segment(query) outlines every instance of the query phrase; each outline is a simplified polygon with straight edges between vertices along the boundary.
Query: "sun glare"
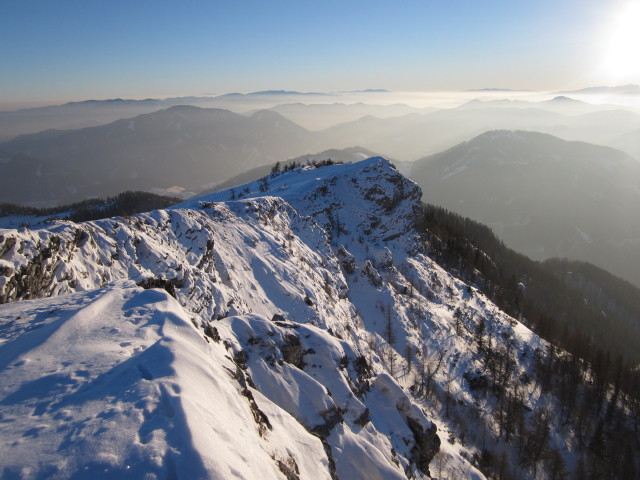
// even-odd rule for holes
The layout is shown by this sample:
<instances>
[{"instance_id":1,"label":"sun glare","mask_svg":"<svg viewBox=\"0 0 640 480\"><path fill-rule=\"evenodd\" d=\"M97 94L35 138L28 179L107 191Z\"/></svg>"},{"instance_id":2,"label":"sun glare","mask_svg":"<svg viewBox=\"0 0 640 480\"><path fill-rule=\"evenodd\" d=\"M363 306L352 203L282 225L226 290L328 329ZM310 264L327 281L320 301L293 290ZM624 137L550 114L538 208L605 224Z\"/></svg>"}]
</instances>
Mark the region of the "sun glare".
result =
<instances>
[{"instance_id":1,"label":"sun glare","mask_svg":"<svg viewBox=\"0 0 640 480\"><path fill-rule=\"evenodd\" d=\"M626 4L615 19L610 31L608 45L603 66L606 74L612 81L635 82L640 81L640 1L635 1Z\"/></svg>"}]
</instances>

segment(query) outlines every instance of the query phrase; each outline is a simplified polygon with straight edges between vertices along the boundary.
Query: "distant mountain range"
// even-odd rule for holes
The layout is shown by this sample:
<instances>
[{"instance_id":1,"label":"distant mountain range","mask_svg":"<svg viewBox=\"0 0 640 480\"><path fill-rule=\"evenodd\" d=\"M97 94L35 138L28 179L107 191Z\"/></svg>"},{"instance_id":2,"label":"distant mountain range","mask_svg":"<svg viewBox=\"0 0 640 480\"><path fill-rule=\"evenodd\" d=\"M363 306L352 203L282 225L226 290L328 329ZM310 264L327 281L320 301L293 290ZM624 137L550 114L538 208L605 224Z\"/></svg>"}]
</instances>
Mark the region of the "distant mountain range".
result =
<instances>
[{"instance_id":1,"label":"distant mountain range","mask_svg":"<svg viewBox=\"0 0 640 480\"><path fill-rule=\"evenodd\" d=\"M591 262L640 286L640 217L637 210L640 205L640 162L615 149L579 142L570 142L545 134L530 132L492 131L440 153L414 162L410 177L422 187L424 201L441 206L489 225L507 245L535 259L554 257L567 257Z\"/></svg>"},{"instance_id":2,"label":"distant mountain range","mask_svg":"<svg viewBox=\"0 0 640 480\"><path fill-rule=\"evenodd\" d=\"M620 136L640 129L640 114L614 106L599 106L563 98L557 98L549 101L529 102L506 100L484 101L476 100L451 109L445 109L425 114L412 113L397 117L381 118L369 115L356 120L331 127L322 132L324 143L338 149L354 145L361 145L383 154L405 161L412 161L427 154L444 150L487 131L499 129L538 131L555 135L567 140L578 140L605 145L628 147L620 142ZM637 147L627 152L633 155L637 151Z\"/></svg>"},{"instance_id":3,"label":"distant mountain range","mask_svg":"<svg viewBox=\"0 0 640 480\"><path fill-rule=\"evenodd\" d=\"M138 100L124 99L90 100L51 106L24 109L13 111L0 111L0 141L8 140L18 135L34 133L49 129L74 129L108 124L117 120L181 105L197 106L207 108L227 108L229 104L235 104L247 110L259 108L266 102L265 108L272 106L275 102L299 100L306 97L312 98L327 95L320 93L307 93L279 90L269 90L245 94L233 93L216 96L196 96ZM241 106L246 103L246 107Z\"/></svg>"},{"instance_id":4,"label":"distant mountain range","mask_svg":"<svg viewBox=\"0 0 640 480\"><path fill-rule=\"evenodd\" d=\"M599 94L622 95L640 95L640 85L634 84L627 84L629 85L615 86L607 86L589 87L581 89L561 92L558 93L565 94Z\"/></svg>"},{"instance_id":5,"label":"distant mountain range","mask_svg":"<svg viewBox=\"0 0 640 480\"><path fill-rule=\"evenodd\" d=\"M310 131L286 118L323 117L326 124L332 118L356 115L369 111L401 113L409 108L403 105L373 106L362 104L283 104L270 110L260 110L246 116L226 110L179 106L120 120L101 126L65 131L51 130L19 137L0 144L0 157L5 173L0 179L0 201L45 206L72 202L95 196L112 196L126 190L142 190L173 194L203 191L260 167L271 168L275 163L329 149L343 149L358 145L370 154L380 154L399 161L424 157L428 153L442 151L489 130L509 128L553 133L566 140L582 140L614 146L632 155L640 155L640 115L610 106L597 106L560 96L546 102L529 102L502 100L469 102L457 108L424 113L412 113L384 118L369 115L319 131ZM101 109L106 112L111 108L157 108L160 104L153 100L135 102L113 100L102 102L85 102L58 107L64 109ZM509 146L513 155L527 155L533 145L522 143ZM443 154L451 162L458 161L451 153ZM419 175L420 167L418 163L413 175ZM554 155L550 146L544 155ZM553 145L564 148L565 143L559 142ZM583 168L579 163L573 162L576 169ZM477 146L475 141L464 145Z\"/></svg>"},{"instance_id":6,"label":"distant mountain range","mask_svg":"<svg viewBox=\"0 0 640 480\"><path fill-rule=\"evenodd\" d=\"M111 100L91 100L79 102L73 102L60 105L32 108L14 111L0 112L0 141L5 141L13 138L18 135L35 133L51 129L74 129L107 124L120 119L168 108L171 104L161 100L150 99L146 100L131 100L113 99Z\"/></svg>"},{"instance_id":7,"label":"distant mountain range","mask_svg":"<svg viewBox=\"0 0 640 480\"><path fill-rule=\"evenodd\" d=\"M310 130L323 130L339 124L356 121L362 117L371 116L382 118L398 117L409 114L425 114L435 112L437 108L417 108L402 104L380 105L360 102L354 103L321 103L307 104L299 102L278 105L269 109L279 113Z\"/></svg>"},{"instance_id":8,"label":"distant mountain range","mask_svg":"<svg viewBox=\"0 0 640 480\"><path fill-rule=\"evenodd\" d=\"M77 201L92 196L110 196L126 190L165 190L173 186L180 186L179 190L199 191L205 184L222 181L256 167L292 157L309 150L314 144L314 139L308 131L272 111L259 111L250 116L244 116L220 109L206 109L178 105L162 111L122 120L103 126L67 131L46 131L38 134L21 136L0 145L6 173L0 180L0 202L43 204Z\"/></svg>"},{"instance_id":9,"label":"distant mountain range","mask_svg":"<svg viewBox=\"0 0 640 480\"><path fill-rule=\"evenodd\" d=\"M470 92L518 92L529 91L527 90L521 90L505 88L497 88L487 87L489 88L471 89L465 91Z\"/></svg>"},{"instance_id":10,"label":"distant mountain range","mask_svg":"<svg viewBox=\"0 0 640 480\"><path fill-rule=\"evenodd\" d=\"M234 93L230 95L241 95L239 96L246 95L252 96L261 95L319 95L328 95L324 93L314 92L303 92L283 90L267 90L261 91L253 92L245 94L239 93Z\"/></svg>"},{"instance_id":11,"label":"distant mountain range","mask_svg":"<svg viewBox=\"0 0 640 480\"><path fill-rule=\"evenodd\" d=\"M0 181L0 201L35 206L53 206L94 197L109 197L130 189L187 197L197 192L247 182L267 173L275 163L300 158L333 149L332 160L353 161L358 152L383 155L399 162L402 172L409 172L402 160L421 158L435 152L444 152L417 162L411 175L425 190L425 199L491 225L507 244L538 259L561 256L590 261L640 286L639 267L634 263L640 244L640 228L637 219L640 142L640 114L610 106L598 106L561 96L545 102L506 101L473 101L456 108L381 118L371 115L313 132L285 117L297 115L298 120L320 116L323 121L368 110L382 112L403 111L407 106L285 103L273 108L242 115L224 109L176 106L94 127L66 131L52 130L22 136L0 144L0 163L4 169ZM151 100L130 104L125 100L98 103L105 112L108 105L153 108L159 106ZM553 133L560 138L535 133L497 134L483 132L507 129ZM636 161L618 150L568 141L579 140L613 146L635 156ZM65 107L84 109L93 105L89 102ZM473 161L457 173L453 172L472 157Z\"/></svg>"},{"instance_id":12,"label":"distant mountain range","mask_svg":"<svg viewBox=\"0 0 640 480\"><path fill-rule=\"evenodd\" d=\"M504 108L515 108L530 109L534 108L570 116L614 110L636 111L632 108L614 104L594 104L576 99L563 95L558 95L551 99L537 102L509 99L500 99L486 100L474 99L460 106L460 108L467 109L482 109L487 107Z\"/></svg>"},{"instance_id":13,"label":"distant mountain range","mask_svg":"<svg viewBox=\"0 0 640 480\"><path fill-rule=\"evenodd\" d=\"M22 134L36 133L48 129L74 129L107 124L117 120L180 105L188 105L206 108L221 108L244 114L253 111L272 108L308 129L317 130L355 120L365 115L371 115L383 118L411 113L426 114L434 111L434 107L420 108L407 105L401 102L411 102L411 96L392 92L382 89L367 89L341 92L304 92L285 90L268 90L246 93L231 93L216 95L189 96L139 100L122 99L90 100L45 107L31 108L13 111L0 111L0 141L5 141ZM624 99L637 94L640 87L636 85L613 87L599 87L556 93L560 98L545 102L517 100L476 100L476 106L505 106L542 109L570 115L600 110L627 109ZM584 99L587 94L596 94L608 96L610 102L623 105L593 105L565 97L575 95ZM502 92L507 96L515 90L503 89L483 89L474 91L480 94ZM512 125L497 125L492 128L534 128ZM389 104L390 99L396 99L395 103ZM459 98L466 98L464 91Z\"/></svg>"}]
</instances>

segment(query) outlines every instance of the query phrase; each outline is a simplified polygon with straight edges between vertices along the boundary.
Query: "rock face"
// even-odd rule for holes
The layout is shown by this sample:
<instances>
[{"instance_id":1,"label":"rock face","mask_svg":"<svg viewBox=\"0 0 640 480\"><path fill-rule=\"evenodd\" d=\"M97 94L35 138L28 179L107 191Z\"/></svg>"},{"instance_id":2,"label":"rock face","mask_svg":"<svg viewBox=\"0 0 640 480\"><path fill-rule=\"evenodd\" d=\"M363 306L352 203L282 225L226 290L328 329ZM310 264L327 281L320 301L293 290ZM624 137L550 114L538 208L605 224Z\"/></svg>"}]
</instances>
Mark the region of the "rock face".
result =
<instances>
[{"instance_id":1,"label":"rock face","mask_svg":"<svg viewBox=\"0 0 640 480\"><path fill-rule=\"evenodd\" d=\"M437 435L435 426L425 429L415 420L409 417L407 423L414 436L415 444L411 451L413 460L421 471L429 474L429 464L440 448L440 439Z\"/></svg>"},{"instance_id":2,"label":"rock face","mask_svg":"<svg viewBox=\"0 0 640 480\"><path fill-rule=\"evenodd\" d=\"M510 354L525 359L511 370L514 385L534 355L523 354L534 335L477 293L470 297L468 288L426 257L414 224L422 192L384 159L374 158L359 163L279 172L253 184L190 201L167 210L79 224L60 222L38 230L0 231L0 360L2 383L0 387L0 463L7 475L30 471L33 477L68 478L86 472L108 471L117 475L205 478L429 478L432 459L443 448L451 475L483 477L469 461L476 451L440 442L436 425L447 425L442 412L422 392L446 383L447 397L471 408L475 400L465 386L464 373L480 369L473 333L481 318L497 349L508 342ZM452 311L465 306L460 336ZM26 462L35 447L41 460L36 468Z\"/></svg>"}]
</instances>

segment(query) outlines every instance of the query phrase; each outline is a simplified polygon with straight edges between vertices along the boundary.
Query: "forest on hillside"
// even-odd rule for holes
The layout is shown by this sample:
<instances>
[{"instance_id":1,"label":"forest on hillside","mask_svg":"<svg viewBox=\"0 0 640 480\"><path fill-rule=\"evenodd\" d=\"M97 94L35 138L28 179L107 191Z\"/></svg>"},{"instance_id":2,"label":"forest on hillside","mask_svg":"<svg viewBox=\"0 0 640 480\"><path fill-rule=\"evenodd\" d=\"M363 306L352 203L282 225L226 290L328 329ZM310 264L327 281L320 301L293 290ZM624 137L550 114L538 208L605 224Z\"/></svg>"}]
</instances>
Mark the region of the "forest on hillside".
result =
<instances>
[{"instance_id":1,"label":"forest on hillside","mask_svg":"<svg viewBox=\"0 0 640 480\"><path fill-rule=\"evenodd\" d=\"M67 205L49 208L37 208L8 203L0 203L0 217L13 216L51 217L55 219L62 219L77 222L95 220L117 216L126 216L153 210L165 208L180 202L181 198L159 195L147 192L135 191L127 191L105 199L89 199Z\"/></svg>"},{"instance_id":2,"label":"forest on hillside","mask_svg":"<svg viewBox=\"0 0 640 480\"><path fill-rule=\"evenodd\" d=\"M637 461L640 456L640 373L637 367L640 357L640 292L633 286L592 265L566 260L551 260L543 263L535 262L509 249L485 226L439 207L424 204L418 223L432 258L483 292L505 311L521 321L551 344L550 349L535 352L535 378L522 378L522 382L536 381L542 391L551 392L558 401L560 424L573 430L581 460L574 470L575 478L607 478L636 479L639 471ZM519 465L535 473L541 461L549 478L566 478L567 469L556 451L549 447L551 411L526 412L516 386L503 384L509 377L512 360L508 352L494 350L481 321L475 333L478 352L484 358L485 370L468 381L480 397L493 401L497 406L494 415L500 428L493 447L488 447L478 462L482 470L493 478L510 479L508 465L513 461L499 445L516 446ZM456 311L456 316L464 317L465 311Z\"/></svg>"}]
</instances>

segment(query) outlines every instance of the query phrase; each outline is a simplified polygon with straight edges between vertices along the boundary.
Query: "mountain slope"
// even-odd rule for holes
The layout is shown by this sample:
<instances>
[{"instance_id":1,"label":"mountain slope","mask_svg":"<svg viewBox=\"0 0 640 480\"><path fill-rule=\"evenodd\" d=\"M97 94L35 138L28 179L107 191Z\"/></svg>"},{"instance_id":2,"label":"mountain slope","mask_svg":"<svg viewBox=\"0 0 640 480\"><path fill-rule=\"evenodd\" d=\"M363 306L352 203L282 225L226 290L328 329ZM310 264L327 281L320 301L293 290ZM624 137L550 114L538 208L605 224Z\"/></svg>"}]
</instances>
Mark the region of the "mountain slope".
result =
<instances>
[{"instance_id":1,"label":"mountain slope","mask_svg":"<svg viewBox=\"0 0 640 480\"><path fill-rule=\"evenodd\" d=\"M425 201L442 206L490 226L507 245L534 259L565 257L591 262L640 286L640 255L640 221L636 211L640 201L640 164L620 151L580 142L567 142L551 136L532 132L512 132L498 131L486 133L442 153L422 159L414 164L411 176L423 189Z\"/></svg>"},{"instance_id":2,"label":"mountain slope","mask_svg":"<svg viewBox=\"0 0 640 480\"><path fill-rule=\"evenodd\" d=\"M134 473L147 470L165 478L173 473L200 478L233 473L243 478L279 478L285 469L305 478L329 478L336 473L343 478L405 478L405 469L420 477L438 448L435 428L389 375L361 337L348 333L359 330L356 310L346 297L347 284L323 230L309 217L301 216L280 198L267 197L250 201L188 206L131 217L76 225L62 224L50 230L28 232L3 231L3 273L3 300L72 294L68 299L12 303L3 307L3 324L25 329L3 338L2 353L14 352L3 373L12 378L3 384L2 418L12 419L42 403L50 401L53 407L35 412L38 424L52 426L36 438L46 453L34 476L54 474L63 479L83 471L109 470L114 476L127 473L126 465L139 461ZM105 349L104 367L71 349L67 360L31 350L40 342L48 353L57 351L71 335L81 344L84 333L34 337L28 333L42 320L41 309L60 311L70 309L77 314L60 313L63 320L45 319L72 333L79 324L90 338L95 324L98 345L109 341L98 332L121 331ZM3 430L3 465L7 474L24 470L20 458L34 443L11 442L36 426L15 423ZM157 291L148 293L122 280L164 277L179 301ZM80 447L105 452L89 461L73 456L67 464L59 460ZM108 414L105 419L82 423L85 403ZM58 430L62 416L76 433L68 439ZM34 379L35 372L55 368L51 381ZM315 172L300 173L307 186L318 182ZM80 424L89 431L103 431L99 441L84 436ZM26 396L32 381L48 386ZM114 389L131 394L112 403ZM123 418L137 436L117 427ZM375 162L369 177L386 172ZM103 387L102 374L111 381L112 389ZM390 228L381 226L375 231L385 236ZM229 435L231 426L238 425L239 434ZM381 192L373 188L373 205ZM21 364L18 357L38 360ZM185 455L172 460L173 450ZM45 260L40 249L49 244ZM227 445L228 455L216 445ZM87 295L70 292L88 289Z\"/></svg>"},{"instance_id":3,"label":"mountain slope","mask_svg":"<svg viewBox=\"0 0 640 480\"><path fill-rule=\"evenodd\" d=\"M376 156L375 153L360 147L352 147L343 149L330 149L319 153L309 154L290 159L284 162L277 162L277 165L266 165L250 170L217 185L213 188L201 192L199 196L216 191L229 189L253 182L267 175L275 169L283 169L315 162L350 163L359 161Z\"/></svg>"},{"instance_id":4,"label":"mountain slope","mask_svg":"<svg viewBox=\"0 0 640 480\"><path fill-rule=\"evenodd\" d=\"M110 99L101 101L92 100L77 102L72 102L61 105L23 109L15 111L0 111L0 141L6 141L18 135L31 134L50 129L74 129L107 124L119 119L147 113L166 108L170 105L160 100L153 99L137 100Z\"/></svg>"},{"instance_id":5,"label":"mountain slope","mask_svg":"<svg viewBox=\"0 0 640 480\"><path fill-rule=\"evenodd\" d=\"M206 184L225 180L252 168L304 153L312 143L307 131L274 112L261 111L247 117L220 109L203 109L196 107L178 106L157 112L115 122L104 126L68 131L53 131L19 137L0 146L0 151L4 152L7 173L0 181L0 201L16 203L40 201L65 202L77 201L89 196L110 196L126 190L138 190L165 189L176 186L188 191L198 191ZM20 155L33 159L28 164ZM40 182L34 191L34 180Z\"/></svg>"},{"instance_id":6,"label":"mountain slope","mask_svg":"<svg viewBox=\"0 0 640 480\"><path fill-rule=\"evenodd\" d=\"M502 472L522 479L572 469L585 457L594 471L625 463L602 460L578 442L568 396L561 402L555 381L542 382L549 372L571 359L499 309L478 290L454 277L432 259L416 225L423 210L420 189L383 159L373 158L355 164L300 168L274 174L235 190L216 193L167 209L129 217L74 224L62 222L48 229L1 230L0 247L0 354L3 382L0 397L0 466L7 475L66 478L100 471L107 477L126 477L130 460L139 462L131 476L144 472L160 478L401 478L458 477L479 479ZM580 383L575 397L584 402L580 436L597 439L614 428L620 441L629 440L630 424L630 395L603 400L615 420L597 430L597 420L606 414L586 397L593 387ZM36 467L25 454L32 446L47 453ZM631 450L631 465L637 464L637 451Z\"/></svg>"},{"instance_id":7,"label":"mountain slope","mask_svg":"<svg viewBox=\"0 0 640 480\"><path fill-rule=\"evenodd\" d=\"M176 197L161 196L145 192L133 192L129 191L106 199L92 199L72 204L46 209L29 208L13 204L0 204L0 228L15 228L28 225L33 226L51 224L58 220L70 220L75 222L99 219L115 216L124 216L166 207L178 203L182 200Z\"/></svg>"},{"instance_id":8,"label":"mountain slope","mask_svg":"<svg viewBox=\"0 0 640 480\"><path fill-rule=\"evenodd\" d=\"M144 190L162 194L182 192L184 199L252 169L286 159L324 150L346 148L355 145L404 161L411 161L453 146L472 137L492 129L518 129L550 133L568 140L578 140L618 147L633 155L637 154L636 132L640 126L640 115L614 106L588 104L560 97L546 102L498 101L473 101L456 108L433 111L396 105L380 106L361 104L295 104L273 105L287 99L302 100L299 93L278 91L216 97L166 99L162 101L111 101L70 104L59 108L70 119L85 112L104 112L105 118L154 109L153 113L122 119L107 125L75 130L48 130L15 138L0 144L0 162L7 173L0 178L0 201L47 207L98 196L112 196L126 190ZM180 105L163 110L159 109L181 101L202 106L229 107L235 109L272 108L244 116L222 109ZM309 131L281 115L278 111L286 112L294 119L305 119L304 125L334 124L329 129ZM48 110L36 110L34 124L38 126ZM386 117L392 114L406 114L389 118L375 118L371 113ZM59 107L49 107L54 118Z\"/></svg>"},{"instance_id":9,"label":"mountain slope","mask_svg":"<svg viewBox=\"0 0 640 480\"><path fill-rule=\"evenodd\" d=\"M320 104L309 104L297 103L281 104L269 109L279 113L310 130L316 130L325 129L340 123L355 121L368 115L384 118L400 116L412 113L427 113L433 111L433 108L417 108L402 104L380 105L358 102L349 104L342 103Z\"/></svg>"},{"instance_id":10,"label":"mountain slope","mask_svg":"<svg viewBox=\"0 0 640 480\"><path fill-rule=\"evenodd\" d=\"M617 138L612 141L612 146L628 154L640 162L640 129L636 130L625 134Z\"/></svg>"},{"instance_id":11,"label":"mountain slope","mask_svg":"<svg viewBox=\"0 0 640 480\"><path fill-rule=\"evenodd\" d=\"M369 116L331 127L319 132L325 144L334 148L340 148L356 144L404 161L413 161L449 148L490 130L525 130L551 134L567 140L584 141L604 145L615 146L621 135L636 131L640 126L640 114L605 106L589 106L580 114L576 114L561 101L537 102L517 102L504 100L496 102L473 101L455 108L445 109L426 114L410 114L398 117L380 118Z\"/></svg>"},{"instance_id":12,"label":"mountain slope","mask_svg":"<svg viewBox=\"0 0 640 480\"><path fill-rule=\"evenodd\" d=\"M59 298L38 302L20 302L3 311L4 319L14 316L32 320L28 327L40 329L12 332L19 337L8 346L22 349L20 358L30 355L35 357L32 362L17 361L3 383L3 420L12 423L3 433L3 477L28 475L32 478L86 478L97 475L103 478L128 478L186 476L193 478L227 477L235 475L251 478L260 470L269 478L277 477L278 467L266 452L285 463L295 456L300 474L311 477L326 469L326 457L312 453L322 451L321 444L290 419L271 415L269 446L265 440L242 427L252 415L252 404L238 395L239 387L225 369L236 368L233 362L225 358L223 349L211 349L192 326L187 313L167 292L138 289L134 286L111 285L89 295L75 294L63 301ZM245 462L242 451L231 448L236 442L253 453L251 466ZM31 468L19 466L36 451L39 463ZM288 450L273 446L281 437L286 437ZM33 311L48 308L56 313L44 317ZM25 440L9 446L8 439L22 436ZM234 442L225 442L225 433L234 437ZM52 373L42 377L43 367ZM216 399L215 408L211 408L211 397ZM29 350L24 343L39 346ZM38 425L33 427L33 417L38 418Z\"/></svg>"}]
</instances>

